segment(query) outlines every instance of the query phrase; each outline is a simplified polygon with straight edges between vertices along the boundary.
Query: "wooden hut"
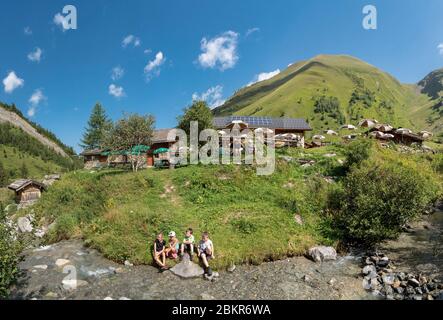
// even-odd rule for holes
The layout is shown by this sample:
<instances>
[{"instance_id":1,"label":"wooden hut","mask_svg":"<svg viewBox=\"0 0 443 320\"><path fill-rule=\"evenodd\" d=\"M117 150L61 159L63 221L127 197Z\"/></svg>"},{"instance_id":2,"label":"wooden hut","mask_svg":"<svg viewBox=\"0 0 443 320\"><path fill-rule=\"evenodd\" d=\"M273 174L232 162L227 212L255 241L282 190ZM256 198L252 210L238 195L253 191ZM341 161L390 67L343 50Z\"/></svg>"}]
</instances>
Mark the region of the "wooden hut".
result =
<instances>
[{"instance_id":1,"label":"wooden hut","mask_svg":"<svg viewBox=\"0 0 443 320\"><path fill-rule=\"evenodd\" d=\"M16 202L20 204L32 202L38 200L41 196L42 191L45 191L45 185L39 182L33 180L25 179L21 179L14 182L8 186L9 189L14 191L16 195Z\"/></svg>"},{"instance_id":2,"label":"wooden hut","mask_svg":"<svg viewBox=\"0 0 443 320\"><path fill-rule=\"evenodd\" d=\"M107 165L108 161L108 156L103 153L107 150L99 149L95 149L91 150L86 150L79 155L83 156L85 169L90 169Z\"/></svg>"},{"instance_id":3,"label":"wooden hut","mask_svg":"<svg viewBox=\"0 0 443 320\"><path fill-rule=\"evenodd\" d=\"M155 162L162 159L168 160L170 153L165 150L169 150L173 144L177 141L176 137L170 140L169 132L175 129L160 129L154 131L152 139L152 143L150 149L147 153L147 166L150 167L154 166Z\"/></svg>"}]
</instances>

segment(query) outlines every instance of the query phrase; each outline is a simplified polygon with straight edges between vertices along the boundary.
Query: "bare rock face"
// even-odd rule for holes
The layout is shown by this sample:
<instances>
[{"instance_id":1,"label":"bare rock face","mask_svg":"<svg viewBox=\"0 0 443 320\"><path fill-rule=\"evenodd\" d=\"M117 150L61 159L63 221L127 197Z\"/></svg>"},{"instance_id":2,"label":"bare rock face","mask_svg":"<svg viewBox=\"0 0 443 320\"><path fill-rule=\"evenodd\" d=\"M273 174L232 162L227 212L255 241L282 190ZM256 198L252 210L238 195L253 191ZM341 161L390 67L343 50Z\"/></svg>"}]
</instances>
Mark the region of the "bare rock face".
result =
<instances>
[{"instance_id":1,"label":"bare rock face","mask_svg":"<svg viewBox=\"0 0 443 320\"><path fill-rule=\"evenodd\" d=\"M69 157L64 150L54 142L41 134L32 126L26 121L13 112L12 112L0 107L0 123L9 123L21 129L29 135L33 137L43 144L56 152L64 157Z\"/></svg>"},{"instance_id":2,"label":"bare rock face","mask_svg":"<svg viewBox=\"0 0 443 320\"><path fill-rule=\"evenodd\" d=\"M21 233L29 233L33 231L33 227L31 221L28 217L20 217L19 219L18 217L17 224L18 228Z\"/></svg>"},{"instance_id":3,"label":"bare rock face","mask_svg":"<svg viewBox=\"0 0 443 320\"><path fill-rule=\"evenodd\" d=\"M336 250L332 247L320 246L319 246L311 248L308 252L308 256L316 262L321 262L331 260L335 260L337 259L337 255Z\"/></svg>"},{"instance_id":4,"label":"bare rock face","mask_svg":"<svg viewBox=\"0 0 443 320\"><path fill-rule=\"evenodd\" d=\"M190 258L188 254L185 254L182 261L169 270L174 274L182 278L191 278L200 277L204 274L204 270L198 265L189 260L191 259Z\"/></svg>"}]
</instances>

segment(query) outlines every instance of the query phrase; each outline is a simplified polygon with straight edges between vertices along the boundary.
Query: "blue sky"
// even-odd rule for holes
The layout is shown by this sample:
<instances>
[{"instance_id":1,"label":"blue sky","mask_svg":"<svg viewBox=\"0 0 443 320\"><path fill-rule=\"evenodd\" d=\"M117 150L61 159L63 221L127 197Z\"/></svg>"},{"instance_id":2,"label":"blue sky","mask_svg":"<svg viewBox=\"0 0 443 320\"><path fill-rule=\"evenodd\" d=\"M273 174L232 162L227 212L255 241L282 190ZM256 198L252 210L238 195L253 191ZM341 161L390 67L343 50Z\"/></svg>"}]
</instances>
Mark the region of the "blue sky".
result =
<instances>
[{"instance_id":1,"label":"blue sky","mask_svg":"<svg viewBox=\"0 0 443 320\"><path fill-rule=\"evenodd\" d=\"M392 0L377 1L341 0L332 1L320 0L303 1L293 0L226 0L222 1L194 0L88 0L71 1L47 0L34 1L17 0L0 3L0 101L14 103L33 120L54 132L67 144L79 149L78 144L93 105L98 101L104 105L111 118L116 119L126 112L150 113L156 116L158 128L175 126L177 116L195 97L206 98L215 105L232 95L234 91L259 78L266 78L267 73L285 69L289 63L310 58L318 54L349 54L364 60L390 73L403 82L410 83L417 82L432 70L443 67L443 56L438 47L443 41L442 0ZM78 15L78 29L64 31L54 21L54 17L68 4L75 5ZM369 4L375 5L378 13L378 30L364 30L362 8Z\"/></svg>"}]
</instances>

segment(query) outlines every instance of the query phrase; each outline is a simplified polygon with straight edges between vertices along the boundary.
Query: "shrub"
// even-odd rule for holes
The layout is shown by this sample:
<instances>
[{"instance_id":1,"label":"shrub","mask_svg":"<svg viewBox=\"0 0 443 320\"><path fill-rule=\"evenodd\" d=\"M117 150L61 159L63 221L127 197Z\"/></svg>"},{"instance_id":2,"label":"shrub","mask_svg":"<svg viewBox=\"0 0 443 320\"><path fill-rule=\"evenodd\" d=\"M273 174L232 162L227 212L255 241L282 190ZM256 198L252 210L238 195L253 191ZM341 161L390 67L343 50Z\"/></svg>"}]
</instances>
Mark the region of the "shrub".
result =
<instances>
[{"instance_id":1,"label":"shrub","mask_svg":"<svg viewBox=\"0 0 443 320\"><path fill-rule=\"evenodd\" d=\"M257 229L256 225L252 222L244 218L239 218L241 219L237 219L231 222L232 226L234 226L240 233L245 234L252 234L256 232L258 230Z\"/></svg>"},{"instance_id":2,"label":"shrub","mask_svg":"<svg viewBox=\"0 0 443 320\"><path fill-rule=\"evenodd\" d=\"M437 173L442 174L443 174L443 154L436 154L432 160L432 166Z\"/></svg>"},{"instance_id":3,"label":"shrub","mask_svg":"<svg viewBox=\"0 0 443 320\"><path fill-rule=\"evenodd\" d=\"M358 167L353 167L344 181L344 194L337 194L341 199L341 209L336 217L335 221L347 240L353 240L367 244L374 244L388 238L395 238L399 233L403 225L412 219L419 216L436 197L438 189L437 183L424 172L419 171L416 167L400 162L378 162L367 160Z\"/></svg>"},{"instance_id":4,"label":"shrub","mask_svg":"<svg viewBox=\"0 0 443 320\"><path fill-rule=\"evenodd\" d=\"M78 220L77 219L74 215L70 214L63 214L56 219L55 234L52 236L56 236L56 240L60 240L69 239L74 235L78 224Z\"/></svg>"},{"instance_id":5,"label":"shrub","mask_svg":"<svg viewBox=\"0 0 443 320\"><path fill-rule=\"evenodd\" d=\"M4 213L3 206L0 202L0 299L8 297L8 290L11 285L15 280L19 271L18 266L20 259L20 253L22 249L21 241L16 240L15 242L12 238L12 229L6 223L6 216Z\"/></svg>"},{"instance_id":6,"label":"shrub","mask_svg":"<svg viewBox=\"0 0 443 320\"><path fill-rule=\"evenodd\" d=\"M345 166L348 171L352 166L356 166L360 165L360 163L369 158L373 144L371 140L367 139L361 139L363 140L352 141L347 147L344 152L346 157Z\"/></svg>"}]
</instances>

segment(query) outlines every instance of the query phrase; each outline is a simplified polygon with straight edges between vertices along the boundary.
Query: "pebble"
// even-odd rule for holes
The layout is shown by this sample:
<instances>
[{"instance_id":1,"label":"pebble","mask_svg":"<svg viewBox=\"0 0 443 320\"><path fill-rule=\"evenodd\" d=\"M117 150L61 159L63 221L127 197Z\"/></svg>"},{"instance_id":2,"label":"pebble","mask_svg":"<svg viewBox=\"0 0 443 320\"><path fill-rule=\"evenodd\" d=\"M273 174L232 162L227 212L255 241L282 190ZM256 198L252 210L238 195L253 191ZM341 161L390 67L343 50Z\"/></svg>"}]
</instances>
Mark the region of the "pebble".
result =
<instances>
[{"instance_id":1,"label":"pebble","mask_svg":"<svg viewBox=\"0 0 443 320\"><path fill-rule=\"evenodd\" d=\"M206 293L202 293L200 296L201 300L215 300L215 298L213 296Z\"/></svg>"},{"instance_id":2,"label":"pebble","mask_svg":"<svg viewBox=\"0 0 443 320\"><path fill-rule=\"evenodd\" d=\"M125 259L124 265L128 267L132 267L133 265L130 261L126 260Z\"/></svg>"},{"instance_id":3,"label":"pebble","mask_svg":"<svg viewBox=\"0 0 443 320\"><path fill-rule=\"evenodd\" d=\"M380 295L389 300L398 300L411 299L415 300L432 299L436 299L439 295L443 295L443 292L439 292L440 283L438 279L434 279L421 275L407 274L403 272L394 272L394 267L388 257L381 253L375 253L363 258L364 266L361 273L364 275L363 284L364 289L370 291L375 295Z\"/></svg>"},{"instance_id":4,"label":"pebble","mask_svg":"<svg viewBox=\"0 0 443 320\"><path fill-rule=\"evenodd\" d=\"M47 265L36 265L32 267L35 269L45 270L49 267Z\"/></svg>"},{"instance_id":5,"label":"pebble","mask_svg":"<svg viewBox=\"0 0 443 320\"><path fill-rule=\"evenodd\" d=\"M70 263L70 260L64 259L57 259L55 263L57 267L61 267L65 265Z\"/></svg>"}]
</instances>

